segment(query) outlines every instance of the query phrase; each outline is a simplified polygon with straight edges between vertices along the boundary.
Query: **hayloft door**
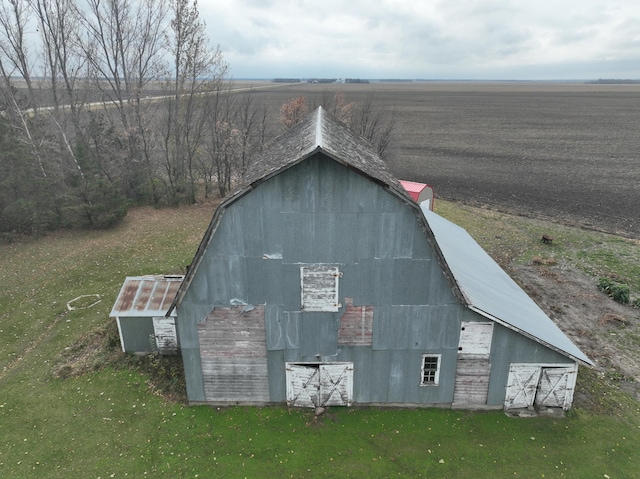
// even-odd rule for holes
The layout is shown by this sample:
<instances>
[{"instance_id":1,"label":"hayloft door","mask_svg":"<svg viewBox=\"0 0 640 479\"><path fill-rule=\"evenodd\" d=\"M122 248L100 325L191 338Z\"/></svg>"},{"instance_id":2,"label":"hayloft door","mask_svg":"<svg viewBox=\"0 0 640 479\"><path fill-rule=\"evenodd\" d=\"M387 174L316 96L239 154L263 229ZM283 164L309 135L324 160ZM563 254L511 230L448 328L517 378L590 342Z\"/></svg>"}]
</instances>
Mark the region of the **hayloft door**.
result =
<instances>
[{"instance_id":1,"label":"hayloft door","mask_svg":"<svg viewBox=\"0 0 640 479\"><path fill-rule=\"evenodd\" d=\"M488 392L490 372L490 354L493 329L493 322L463 322L461 326L456 373L453 404L463 406L471 404L481 405L486 404Z\"/></svg>"},{"instance_id":2,"label":"hayloft door","mask_svg":"<svg viewBox=\"0 0 640 479\"><path fill-rule=\"evenodd\" d=\"M288 363L286 369L287 405L292 406L302 407L347 406L352 404L353 386L353 363L304 363L298 364Z\"/></svg>"}]
</instances>

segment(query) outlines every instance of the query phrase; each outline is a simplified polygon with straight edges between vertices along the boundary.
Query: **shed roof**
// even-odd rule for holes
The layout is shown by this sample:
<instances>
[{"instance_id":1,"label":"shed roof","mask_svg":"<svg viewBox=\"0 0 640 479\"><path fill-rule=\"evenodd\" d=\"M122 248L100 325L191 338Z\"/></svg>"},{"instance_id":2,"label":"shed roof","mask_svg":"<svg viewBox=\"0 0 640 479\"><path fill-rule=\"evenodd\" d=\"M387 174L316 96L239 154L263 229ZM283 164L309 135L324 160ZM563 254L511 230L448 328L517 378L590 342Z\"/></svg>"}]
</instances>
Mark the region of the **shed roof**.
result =
<instances>
[{"instance_id":1,"label":"shed roof","mask_svg":"<svg viewBox=\"0 0 640 479\"><path fill-rule=\"evenodd\" d=\"M560 329L520 287L482 248L464 229L434 213L425 207L421 207L422 211L458 287L463 295L468 307L478 313L574 359L589 365L593 364L590 360Z\"/></svg>"},{"instance_id":2,"label":"shed roof","mask_svg":"<svg viewBox=\"0 0 640 479\"><path fill-rule=\"evenodd\" d=\"M165 316L171 306L184 276L174 276L152 275L154 276L128 277L125 280L110 314L111 317L144 317Z\"/></svg>"}]
</instances>

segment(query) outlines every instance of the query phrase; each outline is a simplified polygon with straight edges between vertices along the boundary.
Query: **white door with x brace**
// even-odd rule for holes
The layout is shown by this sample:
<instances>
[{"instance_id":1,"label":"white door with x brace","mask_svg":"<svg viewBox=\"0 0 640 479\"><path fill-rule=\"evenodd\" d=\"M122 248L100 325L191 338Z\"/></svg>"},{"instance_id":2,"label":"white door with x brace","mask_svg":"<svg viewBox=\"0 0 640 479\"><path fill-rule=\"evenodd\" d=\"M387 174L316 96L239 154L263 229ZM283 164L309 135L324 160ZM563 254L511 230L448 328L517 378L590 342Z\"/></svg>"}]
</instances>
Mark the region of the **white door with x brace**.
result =
<instances>
[{"instance_id":1,"label":"white door with x brace","mask_svg":"<svg viewBox=\"0 0 640 479\"><path fill-rule=\"evenodd\" d=\"M350 406L352 402L353 390L353 363L287 363L286 370L287 404L291 406L303 407Z\"/></svg>"},{"instance_id":2,"label":"white door with x brace","mask_svg":"<svg viewBox=\"0 0 640 479\"><path fill-rule=\"evenodd\" d=\"M527 408L531 406L542 407L554 407L567 409L571 406L577 375L577 365L521 364L511 364L507 384L505 402L505 409Z\"/></svg>"}]
</instances>

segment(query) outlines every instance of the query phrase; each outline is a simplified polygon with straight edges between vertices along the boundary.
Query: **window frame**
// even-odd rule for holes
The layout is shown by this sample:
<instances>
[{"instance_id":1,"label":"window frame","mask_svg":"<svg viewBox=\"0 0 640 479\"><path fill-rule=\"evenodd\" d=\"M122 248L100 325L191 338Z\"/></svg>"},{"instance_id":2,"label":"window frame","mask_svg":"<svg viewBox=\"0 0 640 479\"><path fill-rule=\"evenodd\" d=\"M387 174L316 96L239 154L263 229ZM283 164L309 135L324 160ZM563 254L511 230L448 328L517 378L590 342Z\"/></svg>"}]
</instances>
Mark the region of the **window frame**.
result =
<instances>
[{"instance_id":1,"label":"window frame","mask_svg":"<svg viewBox=\"0 0 640 479\"><path fill-rule=\"evenodd\" d=\"M442 355L440 354L426 353L422 354L421 361L421 369L420 386L438 386L441 366ZM425 380L426 360L429 359L436 359L436 367L434 371L432 367L427 370L432 374L433 380Z\"/></svg>"}]
</instances>

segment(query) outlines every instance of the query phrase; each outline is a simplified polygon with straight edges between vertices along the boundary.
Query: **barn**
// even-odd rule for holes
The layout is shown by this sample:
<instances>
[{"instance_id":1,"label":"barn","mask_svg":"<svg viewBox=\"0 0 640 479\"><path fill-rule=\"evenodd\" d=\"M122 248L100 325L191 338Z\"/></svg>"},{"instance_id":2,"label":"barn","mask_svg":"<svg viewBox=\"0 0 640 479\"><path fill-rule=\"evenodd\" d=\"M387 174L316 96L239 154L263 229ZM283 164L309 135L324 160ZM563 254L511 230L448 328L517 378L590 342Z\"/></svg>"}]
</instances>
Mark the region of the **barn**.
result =
<instances>
[{"instance_id":1,"label":"barn","mask_svg":"<svg viewBox=\"0 0 640 479\"><path fill-rule=\"evenodd\" d=\"M306 407L349 405L430 406L476 409L493 408L570 408L579 364L593 364L465 231L414 201L368 144L320 108L303 121L285 132L249 171L241 188L218 207L166 316L175 314L189 401L193 404L232 405L263 405L277 403Z\"/></svg>"}]
</instances>

